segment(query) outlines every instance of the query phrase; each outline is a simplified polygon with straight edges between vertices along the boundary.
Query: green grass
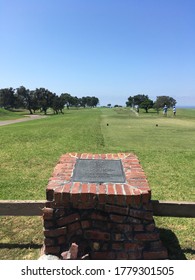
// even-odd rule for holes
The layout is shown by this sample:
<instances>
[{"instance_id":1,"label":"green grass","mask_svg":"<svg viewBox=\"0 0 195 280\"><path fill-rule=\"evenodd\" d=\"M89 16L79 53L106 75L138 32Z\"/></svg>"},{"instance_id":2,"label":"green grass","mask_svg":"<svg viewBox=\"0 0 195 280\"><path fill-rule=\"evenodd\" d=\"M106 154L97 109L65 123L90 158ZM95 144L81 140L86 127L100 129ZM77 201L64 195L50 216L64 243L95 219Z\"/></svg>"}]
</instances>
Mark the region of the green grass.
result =
<instances>
[{"instance_id":1,"label":"green grass","mask_svg":"<svg viewBox=\"0 0 195 280\"><path fill-rule=\"evenodd\" d=\"M134 152L139 158L146 174L152 191L152 198L162 200L174 200L195 201L194 190L195 180L194 176L195 164L195 110L178 109L176 118L172 117L172 112L168 112L168 117L163 117L161 112L157 114L153 112L147 114L141 111L138 117L128 109L123 108L115 109L93 109L65 110L65 115L58 115L33 121L0 127L0 199L45 199L45 189L49 177L60 156L67 152L89 152L93 153L116 152ZM1 217L0 243L0 259L37 259L43 242L42 221L41 217ZM195 259L195 223L194 219L155 217L156 224L159 228L163 241L169 249L169 257L173 259Z\"/></svg>"},{"instance_id":2,"label":"green grass","mask_svg":"<svg viewBox=\"0 0 195 280\"><path fill-rule=\"evenodd\" d=\"M102 113L102 130L104 137L105 146L111 151L117 152L124 151L132 151L137 154L146 173L151 187L153 191L153 199L174 200L195 200L194 193L194 185L195 181L194 177L195 159L195 109L194 112L194 117L192 117L190 111L190 119L186 116L184 121L183 115L179 112L176 118L169 117L165 118L160 114L148 114L141 112L138 118L134 113L133 113L126 109L120 109L116 110L107 110ZM185 111L185 115L189 112ZM106 125L108 122L109 126Z\"/></svg>"},{"instance_id":3,"label":"green grass","mask_svg":"<svg viewBox=\"0 0 195 280\"><path fill-rule=\"evenodd\" d=\"M24 116L24 115L29 113L28 111L24 110L16 110L14 111L6 110L2 108L0 108L0 121L9 120L17 119L25 117Z\"/></svg>"},{"instance_id":4,"label":"green grass","mask_svg":"<svg viewBox=\"0 0 195 280\"><path fill-rule=\"evenodd\" d=\"M100 122L100 112L96 110L93 111L93 114L87 110L74 111L70 110L64 115L58 115L44 119L28 122L28 124L24 123L0 127L1 137L1 150L0 154L1 162L0 177L1 199L45 199L45 186L50 175L61 154L68 152L75 151L80 152L84 151L89 152L98 152L103 145L103 137L101 133Z\"/></svg>"}]
</instances>

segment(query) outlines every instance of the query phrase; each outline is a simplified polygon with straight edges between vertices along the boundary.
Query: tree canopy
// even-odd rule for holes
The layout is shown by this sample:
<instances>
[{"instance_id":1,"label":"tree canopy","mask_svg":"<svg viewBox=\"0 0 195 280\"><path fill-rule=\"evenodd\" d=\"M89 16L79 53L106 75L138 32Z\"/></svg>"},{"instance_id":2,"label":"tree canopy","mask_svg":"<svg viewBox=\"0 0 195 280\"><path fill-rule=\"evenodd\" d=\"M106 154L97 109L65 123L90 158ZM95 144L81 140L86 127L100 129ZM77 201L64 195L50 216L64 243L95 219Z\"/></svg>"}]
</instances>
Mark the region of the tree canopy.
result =
<instances>
[{"instance_id":1,"label":"tree canopy","mask_svg":"<svg viewBox=\"0 0 195 280\"><path fill-rule=\"evenodd\" d=\"M65 106L68 108L72 106L79 107L96 107L99 103L99 99L93 95L92 97L88 96L79 98L77 96L73 96L68 93L63 93L59 96L55 93L52 92L47 89L43 88L37 88L33 90L26 89L24 86L20 86L20 87L16 89L11 88L6 88L0 89L0 107L7 109L19 108L23 108L28 109L31 115L37 110L41 110L44 114L48 114L47 113L48 108L53 108L54 113L58 114L59 112L63 113L62 109L63 110Z\"/></svg>"},{"instance_id":2,"label":"tree canopy","mask_svg":"<svg viewBox=\"0 0 195 280\"><path fill-rule=\"evenodd\" d=\"M154 104L154 109L155 107L158 111L161 107L162 109L165 105L169 108L175 106L177 102L176 101L174 98L167 96L157 96L157 98Z\"/></svg>"},{"instance_id":3,"label":"tree canopy","mask_svg":"<svg viewBox=\"0 0 195 280\"><path fill-rule=\"evenodd\" d=\"M130 96L129 97L126 103L126 106L134 107L137 106L141 108L145 109L146 113L148 113L148 110L151 108L155 108L157 111L167 105L168 108L175 106L177 102L176 101L175 99L169 96L157 96L156 101L154 102L147 96L149 95L139 94L138 95Z\"/></svg>"},{"instance_id":4,"label":"tree canopy","mask_svg":"<svg viewBox=\"0 0 195 280\"><path fill-rule=\"evenodd\" d=\"M141 94L137 94L139 95L131 96L129 97L127 102L126 103L127 106L132 106L130 107L139 106L141 108L145 109L146 113L148 113L148 110L153 107L153 101L150 99L149 99L148 95Z\"/></svg>"}]
</instances>

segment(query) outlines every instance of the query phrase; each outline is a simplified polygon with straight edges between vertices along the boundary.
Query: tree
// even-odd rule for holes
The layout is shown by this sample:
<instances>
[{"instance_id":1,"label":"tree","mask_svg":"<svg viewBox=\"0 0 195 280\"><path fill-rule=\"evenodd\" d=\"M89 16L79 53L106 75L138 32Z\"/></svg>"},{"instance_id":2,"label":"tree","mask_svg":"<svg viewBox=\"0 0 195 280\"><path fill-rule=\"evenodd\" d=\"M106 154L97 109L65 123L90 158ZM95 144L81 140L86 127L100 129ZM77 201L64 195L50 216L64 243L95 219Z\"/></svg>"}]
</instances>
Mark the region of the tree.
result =
<instances>
[{"instance_id":1,"label":"tree","mask_svg":"<svg viewBox=\"0 0 195 280\"><path fill-rule=\"evenodd\" d=\"M135 103L134 105L134 99L131 95L128 99L127 103L126 101L126 106L129 107L134 107Z\"/></svg>"},{"instance_id":2,"label":"tree","mask_svg":"<svg viewBox=\"0 0 195 280\"><path fill-rule=\"evenodd\" d=\"M52 107L52 103L54 98L54 94L47 89L43 88L36 88L35 92L36 92L37 97L38 101L38 104L41 109L44 113L46 116L48 108Z\"/></svg>"},{"instance_id":3,"label":"tree","mask_svg":"<svg viewBox=\"0 0 195 280\"><path fill-rule=\"evenodd\" d=\"M136 105L140 106L140 104L146 100L147 100L149 99L147 95L143 95L139 94L138 95L132 96L129 97L127 102L126 103L127 107L128 106L134 107Z\"/></svg>"},{"instance_id":4,"label":"tree","mask_svg":"<svg viewBox=\"0 0 195 280\"><path fill-rule=\"evenodd\" d=\"M11 86L10 88L6 88L0 89L0 107L2 107L6 109L8 109L15 108L16 106L16 102L15 91Z\"/></svg>"},{"instance_id":5,"label":"tree","mask_svg":"<svg viewBox=\"0 0 195 280\"><path fill-rule=\"evenodd\" d=\"M175 106L177 102L176 101L175 99L169 96L157 96L155 103L154 101L154 105L153 107L158 111L166 105L169 108Z\"/></svg>"},{"instance_id":6,"label":"tree","mask_svg":"<svg viewBox=\"0 0 195 280\"><path fill-rule=\"evenodd\" d=\"M91 98L92 97L88 96L86 98L86 105L89 107L93 106L92 105Z\"/></svg>"},{"instance_id":7,"label":"tree","mask_svg":"<svg viewBox=\"0 0 195 280\"><path fill-rule=\"evenodd\" d=\"M65 105L63 97L61 95L60 97L54 94L53 100L52 102L52 106L51 106L55 113L58 114L59 112L59 111L63 114L64 114L62 110L64 109L64 105Z\"/></svg>"},{"instance_id":8,"label":"tree","mask_svg":"<svg viewBox=\"0 0 195 280\"><path fill-rule=\"evenodd\" d=\"M36 90L32 90L31 92L30 90L31 105L32 110L33 108L34 114L36 110L40 110L41 108L38 101L38 98Z\"/></svg>"},{"instance_id":9,"label":"tree","mask_svg":"<svg viewBox=\"0 0 195 280\"><path fill-rule=\"evenodd\" d=\"M78 107L79 105L79 98L76 96L71 96L69 102L70 102L70 106L73 106Z\"/></svg>"},{"instance_id":10,"label":"tree","mask_svg":"<svg viewBox=\"0 0 195 280\"><path fill-rule=\"evenodd\" d=\"M30 90L25 88L24 86L19 86L21 87L17 88L16 95L17 93L17 103L19 107L21 107L25 108L29 110L30 114L33 114L32 110L34 100L33 102L33 95L31 91L30 93Z\"/></svg>"},{"instance_id":11,"label":"tree","mask_svg":"<svg viewBox=\"0 0 195 280\"><path fill-rule=\"evenodd\" d=\"M140 106L138 107L143 108L147 111L145 112L148 113L148 110L153 107L153 101L150 99L149 99L148 95L138 94L139 95L131 96L129 97L127 102L126 103L127 108L129 106L133 107L136 106Z\"/></svg>"},{"instance_id":12,"label":"tree","mask_svg":"<svg viewBox=\"0 0 195 280\"><path fill-rule=\"evenodd\" d=\"M86 97L83 97L79 99L79 102L80 106L85 108L87 104L87 100Z\"/></svg>"},{"instance_id":13,"label":"tree","mask_svg":"<svg viewBox=\"0 0 195 280\"><path fill-rule=\"evenodd\" d=\"M148 112L148 110L153 107L153 101L151 99L147 99L145 100L140 104L140 108L146 109L145 110L147 114Z\"/></svg>"},{"instance_id":14,"label":"tree","mask_svg":"<svg viewBox=\"0 0 195 280\"><path fill-rule=\"evenodd\" d=\"M64 101L64 105L68 106L67 107L68 110L70 105L71 99L71 95L68 93L63 93L62 92L61 97Z\"/></svg>"},{"instance_id":15,"label":"tree","mask_svg":"<svg viewBox=\"0 0 195 280\"><path fill-rule=\"evenodd\" d=\"M93 96L91 98L91 105L92 107L96 107L99 103L99 99L97 97Z\"/></svg>"}]
</instances>

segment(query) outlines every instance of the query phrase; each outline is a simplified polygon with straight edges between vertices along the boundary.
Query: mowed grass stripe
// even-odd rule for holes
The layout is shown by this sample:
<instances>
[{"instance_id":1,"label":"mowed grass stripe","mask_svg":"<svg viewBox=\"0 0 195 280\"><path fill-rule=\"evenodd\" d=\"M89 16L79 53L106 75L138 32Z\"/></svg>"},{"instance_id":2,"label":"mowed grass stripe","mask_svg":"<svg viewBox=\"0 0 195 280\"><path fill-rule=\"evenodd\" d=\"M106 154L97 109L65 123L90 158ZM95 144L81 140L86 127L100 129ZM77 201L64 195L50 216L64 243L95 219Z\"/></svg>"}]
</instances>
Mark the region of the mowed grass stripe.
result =
<instances>
[{"instance_id":1,"label":"mowed grass stripe","mask_svg":"<svg viewBox=\"0 0 195 280\"><path fill-rule=\"evenodd\" d=\"M139 117L137 117L126 109L111 110L109 109L102 113L102 130L104 137L105 149L115 152L127 152L131 151L138 155L145 172L148 178L153 195L153 199L170 200L180 200L195 201L194 191L195 179L194 173L195 167L195 118L191 118L188 120L181 120L179 116L176 118L165 118L160 115L155 114L155 119L153 115L141 113Z\"/></svg>"},{"instance_id":2,"label":"mowed grass stripe","mask_svg":"<svg viewBox=\"0 0 195 280\"><path fill-rule=\"evenodd\" d=\"M48 179L55 165L61 154L74 151L79 152L98 152L104 145L103 138L100 127L100 116L101 112L95 109L93 110L71 110L63 115L54 116L40 120L0 127L0 141L1 145L0 154L1 161L0 176L0 188L1 192L0 197L2 199L45 199L45 187Z\"/></svg>"}]
</instances>

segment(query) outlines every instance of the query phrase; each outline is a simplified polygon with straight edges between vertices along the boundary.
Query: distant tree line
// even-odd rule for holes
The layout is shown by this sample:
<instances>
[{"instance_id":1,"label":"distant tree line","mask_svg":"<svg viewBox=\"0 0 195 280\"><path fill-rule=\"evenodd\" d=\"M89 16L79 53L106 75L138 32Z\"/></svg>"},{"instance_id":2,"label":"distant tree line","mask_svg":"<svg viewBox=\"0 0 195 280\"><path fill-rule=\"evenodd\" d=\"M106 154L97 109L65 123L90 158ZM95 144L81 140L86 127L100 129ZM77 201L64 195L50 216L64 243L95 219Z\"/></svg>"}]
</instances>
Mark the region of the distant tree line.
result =
<instances>
[{"instance_id":1,"label":"distant tree line","mask_svg":"<svg viewBox=\"0 0 195 280\"><path fill-rule=\"evenodd\" d=\"M152 108L156 109L157 111L157 112L166 105L169 108L175 106L177 102L176 101L175 99L169 96L157 96L156 101L151 100L148 96L149 95L137 94L139 95L131 96L129 97L126 103L126 106L129 107L134 107L141 108L145 109L146 113L148 113L148 110Z\"/></svg>"},{"instance_id":2,"label":"distant tree line","mask_svg":"<svg viewBox=\"0 0 195 280\"><path fill-rule=\"evenodd\" d=\"M68 93L62 93L60 96L44 88L37 88L34 90L27 89L23 86L18 87L20 88L15 89L11 88L13 87L0 89L0 107L7 109L13 109L24 108L29 110L30 114L34 114L37 110L41 110L46 115L48 108L52 108L57 115L59 112L63 113L64 106L68 109L73 106L76 107L96 107L99 103L99 99L93 95L92 97L88 96L83 97L79 98L76 96L72 96Z\"/></svg>"}]
</instances>

